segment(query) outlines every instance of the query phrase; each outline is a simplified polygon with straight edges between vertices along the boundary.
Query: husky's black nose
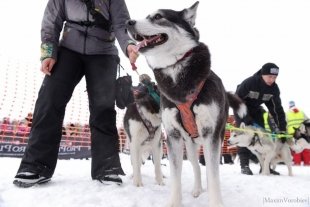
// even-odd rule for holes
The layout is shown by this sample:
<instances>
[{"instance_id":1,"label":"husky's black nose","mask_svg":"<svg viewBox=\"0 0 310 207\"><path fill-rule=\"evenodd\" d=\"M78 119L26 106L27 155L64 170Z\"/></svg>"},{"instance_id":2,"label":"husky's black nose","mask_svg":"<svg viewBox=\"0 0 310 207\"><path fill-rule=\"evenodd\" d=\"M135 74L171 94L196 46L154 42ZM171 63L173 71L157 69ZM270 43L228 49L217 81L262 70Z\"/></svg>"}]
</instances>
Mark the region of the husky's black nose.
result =
<instances>
[{"instance_id":1,"label":"husky's black nose","mask_svg":"<svg viewBox=\"0 0 310 207\"><path fill-rule=\"evenodd\" d=\"M136 22L135 20L127 20L126 24L127 22L127 25L132 26L133 26L137 23Z\"/></svg>"}]
</instances>

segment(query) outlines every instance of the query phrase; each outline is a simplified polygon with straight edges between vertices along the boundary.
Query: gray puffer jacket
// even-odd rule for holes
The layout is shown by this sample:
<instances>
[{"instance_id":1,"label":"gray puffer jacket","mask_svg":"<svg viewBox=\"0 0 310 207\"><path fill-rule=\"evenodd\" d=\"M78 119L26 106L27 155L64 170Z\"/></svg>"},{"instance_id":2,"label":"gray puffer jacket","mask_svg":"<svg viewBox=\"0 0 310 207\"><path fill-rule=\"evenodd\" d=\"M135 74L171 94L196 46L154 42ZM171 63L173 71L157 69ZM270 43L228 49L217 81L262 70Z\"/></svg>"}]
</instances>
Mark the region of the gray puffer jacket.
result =
<instances>
[{"instance_id":1,"label":"gray puffer jacket","mask_svg":"<svg viewBox=\"0 0 310 207\"><path fill-rule=\"evenodd\" d=\"M134 44L126 32L126 27L125 22L130 18L127 7L124 0L93 0L96 11L98 11L108 19L112 24L112 30L108 31L95 25L91 26L84 26L73 22L89 21L93 22L95 20L88 10L86 4L81 0L49 0L46 7L42 23L41 34L41 60L50 57L57 59L57 52L58 46L62 46L79 53L84 54L105 54L118 55L118 51L115 45L115 36L119 43L119 44L125 55L128 44ZM60 39L61 31L62 33L62 38Z\"/></svg>"}]
</instances>

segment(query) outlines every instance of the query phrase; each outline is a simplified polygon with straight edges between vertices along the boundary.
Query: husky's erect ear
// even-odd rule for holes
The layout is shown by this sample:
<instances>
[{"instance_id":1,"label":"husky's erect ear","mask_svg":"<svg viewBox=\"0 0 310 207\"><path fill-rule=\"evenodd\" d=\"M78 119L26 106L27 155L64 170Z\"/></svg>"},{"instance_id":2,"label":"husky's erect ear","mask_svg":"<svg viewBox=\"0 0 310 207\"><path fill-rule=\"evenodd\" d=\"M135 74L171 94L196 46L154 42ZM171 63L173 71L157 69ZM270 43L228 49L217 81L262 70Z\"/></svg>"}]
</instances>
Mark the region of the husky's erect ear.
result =
<instances>
[{"instance_id":1,"label":"husky's erect ear","mask_svg":"<svg viewBox=\"0 0 310 207\"><path fill-rule=\"evenodd\" d=\"M196 13L199 2L198 0L197 2L196 2L189 8L185 9L182 11L184 19L193 27L194 27L196 18Z\"/></svg>"},{"instance_id":2,"label":"husky's erect ear","mask_svg":"<svg viewBox=\"0 0 310 207\"><path fill-rule=\"evenodd\" d=\"M304 134L306 133L306 128L304 124L300 124L302 125L299 127L300 132Z\"/></svg>"},{"instance_id":3,"label":"husky's erect ear","mask_svg":"<svg viewBox=\"0 0 310 207\"><path fill-rule=\"evenodd\" d=\"M241 122L240 127L242 129L246 128L245 127L245 123L243 122Z\"/></svg>"}]
</instances>

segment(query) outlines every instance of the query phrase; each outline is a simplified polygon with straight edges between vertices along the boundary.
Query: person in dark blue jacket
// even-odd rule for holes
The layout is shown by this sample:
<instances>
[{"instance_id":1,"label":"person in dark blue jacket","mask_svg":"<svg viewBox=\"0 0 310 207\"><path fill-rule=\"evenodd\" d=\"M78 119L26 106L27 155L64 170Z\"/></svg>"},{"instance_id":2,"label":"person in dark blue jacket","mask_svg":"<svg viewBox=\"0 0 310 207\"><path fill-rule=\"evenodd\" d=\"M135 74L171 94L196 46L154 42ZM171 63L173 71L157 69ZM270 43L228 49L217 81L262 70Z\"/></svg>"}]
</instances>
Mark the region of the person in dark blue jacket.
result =
<instances>
[{"instance_id":1,"label":"person in dark blue jacket","mask_svg":"<svg viewBox=\"0 0 310 207\"><path fill-rule=\"evenodd\" d=\"M279 72L279 68L276 64L272 63L267 63L262 66L262 68L252 76L244 80L237 88L236 93L245 103L248 109L248 116L246 120L242 120L235 119L238 127L242 121L246 122L247 125L255 125L264 128L263 112L261 105L265 103L265 105L272 116L279 130L279 131L275 133L286 133L287 123L280 96L280 91L278 86L276 82ZM241 173L249 175L253 174L249 166L249 158L254 155L245 147L238 147L238 154L240 158L241 169ZM271 174L279 174L278 172L271 170Z\"/></svg>"}]
</instances>

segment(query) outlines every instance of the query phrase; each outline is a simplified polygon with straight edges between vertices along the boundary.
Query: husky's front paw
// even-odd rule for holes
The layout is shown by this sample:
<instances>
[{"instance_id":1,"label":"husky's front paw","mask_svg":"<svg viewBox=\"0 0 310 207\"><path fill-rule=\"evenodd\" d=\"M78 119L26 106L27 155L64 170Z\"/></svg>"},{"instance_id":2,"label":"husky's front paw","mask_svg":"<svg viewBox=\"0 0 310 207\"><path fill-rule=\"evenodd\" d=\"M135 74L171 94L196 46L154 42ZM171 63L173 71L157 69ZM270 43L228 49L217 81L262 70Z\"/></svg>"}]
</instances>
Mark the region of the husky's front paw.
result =
<instances>
[{"instance_id":1,"label":"husky's front paw","mask_svg":"<svg viewBox=\"0 0 310 207\"><path fill-rule=\"evenodd\" d=\"M162 186L165 185L164 181L163 180L163 176L159 176L161 177L156 177L156 182L157 184Z\"/></svg>"},{"instance_id":2,"label":"husky's front paw","mask_svg":"<svg viewBox=\"0 0 310 207\"><path fill-rule=\"evenodd\" d=\"M133 179L133 184L137 187L143 187L142 179L133 178L135 179Z\"/></svg>"},{"instance_id":3,"label":"husky's front paw","mask_svg":"<svg viewBox=\"0 0 310 207\"><path fill-rule=\"evenodd\" d=\"M196 188L198 189L193 189L192 194L192 196L196 198L197 197L203 192L202 188Z\"/></svg>"},{"instance_id":4,"label":"husky's front paw","mask_svg":"<svg viewBox=\"0 0 310 207\"><path fill-rule=\"evenodd\" d=\"M163 182L163 180L159 181L156 181L158 185L163 186L166 184Z\"/></svg>"}]
</instances>

